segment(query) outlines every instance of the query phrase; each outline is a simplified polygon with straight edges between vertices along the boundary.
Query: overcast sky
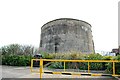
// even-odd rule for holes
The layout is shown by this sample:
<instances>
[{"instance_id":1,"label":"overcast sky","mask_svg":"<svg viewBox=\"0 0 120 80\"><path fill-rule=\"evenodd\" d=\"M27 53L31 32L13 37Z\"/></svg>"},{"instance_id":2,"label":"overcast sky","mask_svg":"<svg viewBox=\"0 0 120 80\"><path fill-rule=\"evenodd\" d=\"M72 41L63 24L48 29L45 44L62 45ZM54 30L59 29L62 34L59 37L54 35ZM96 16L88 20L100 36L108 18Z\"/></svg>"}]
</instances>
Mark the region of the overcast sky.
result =
<instances>
[{"instance_id":1,"label":"overcast sky","mask_svg":"<svg viewBox=\"0 0 120 80\"><path fill-rule=\"evenodd\" d=\"M16 43L24 45L32 45L38 48L40 41L41 26L42 26L46 23L52 20L60 18L72 18L82 20L87 22L91 24L92 26L92 32L95 48L95 50L110 51L112 50L110 49L117 48L118 46L118 1L120 0L1 0L0 3L0 46L8 45L9 44Z\"/></svg>"}]
</instances>

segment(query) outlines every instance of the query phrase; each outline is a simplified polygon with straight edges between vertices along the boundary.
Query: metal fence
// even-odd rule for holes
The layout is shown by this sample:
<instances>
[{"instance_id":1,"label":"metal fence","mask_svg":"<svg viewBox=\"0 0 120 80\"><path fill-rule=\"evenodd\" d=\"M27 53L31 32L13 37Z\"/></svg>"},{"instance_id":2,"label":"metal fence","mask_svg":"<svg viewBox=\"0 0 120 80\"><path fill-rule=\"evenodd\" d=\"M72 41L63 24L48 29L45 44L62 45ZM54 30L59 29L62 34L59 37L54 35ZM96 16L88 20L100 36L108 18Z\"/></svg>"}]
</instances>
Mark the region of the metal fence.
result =
<instances>
[{"instance_id":1,"label":"metal fence","mask_svg":"<svg viewBox=\"0 0 120 80\"><path fill-rule=\"evenodd\" d=\"M40 73L40 78L42 78L42 74L44 73L55 74L60 74L73 75L79 75L79 76L83 75L96 76L107 76L105 75L112 76L120 76L120 75L116 74L115 71L116 71L115 67L115 63L116 63L120 62L119 60L65 60L51 59L32 59L31 62L31 69L30 67L31 71L31 72L35 72ZM113 73L109 75L107 74L96 74L92 73L94 74L90 73L90 65L91 67L90 63L97 63L95 62L99 63L106 62L106 63L111 62L112 63L112 67ZM88 66L87 70L87 74L82 74L84 73L78 74L73 74L66 71L66 62L87 62ZM62 72L45 72L43 69L43 62L47 62L45 61L56 62L63 62L64 64L64 71ZM35 61L39 61L39 65L40 65L39 71L34 71L33 68L33 62Z\"/></svg>"}]
</instances>

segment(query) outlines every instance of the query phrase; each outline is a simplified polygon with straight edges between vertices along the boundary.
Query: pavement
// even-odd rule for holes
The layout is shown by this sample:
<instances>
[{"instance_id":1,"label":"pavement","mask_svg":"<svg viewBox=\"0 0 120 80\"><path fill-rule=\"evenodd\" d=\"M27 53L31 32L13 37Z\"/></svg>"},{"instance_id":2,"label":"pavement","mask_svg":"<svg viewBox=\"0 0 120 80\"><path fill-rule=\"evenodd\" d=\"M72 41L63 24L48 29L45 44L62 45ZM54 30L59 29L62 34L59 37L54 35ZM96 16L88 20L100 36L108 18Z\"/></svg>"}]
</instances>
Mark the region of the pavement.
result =
<instances>
[{"instance_id":1,"label":"pavement","mask_svg":"<svg viewBox=\"0 0 120 80\"><path fill-rule=\"evenodd\" d=\"M19 78L23 76L31 74L30 69L29 67L20 67L6 66L2 66L2 78Z\"/></svg>"},{"instance_id":2,"label":"pavement","mask_svg":"<svg viewBox=\"0 0 120 80\"><path fill-rule=\"evenodd\" d=\"M13 66L15 67L11 66L2 66L2 78L40 78L40 74L38 73L33 72L35 73L31 73L30 68L31 67L17 67ZM111 77L101 76L83 76L73 75L69 75L55 74L45 74L45 72L42 76L42 78L96 78L96 80L98 80L98 78L102 80L104 79L108 80L111 79L109 80L113 80L115 79Z\"/></svg>"}]
</instances>

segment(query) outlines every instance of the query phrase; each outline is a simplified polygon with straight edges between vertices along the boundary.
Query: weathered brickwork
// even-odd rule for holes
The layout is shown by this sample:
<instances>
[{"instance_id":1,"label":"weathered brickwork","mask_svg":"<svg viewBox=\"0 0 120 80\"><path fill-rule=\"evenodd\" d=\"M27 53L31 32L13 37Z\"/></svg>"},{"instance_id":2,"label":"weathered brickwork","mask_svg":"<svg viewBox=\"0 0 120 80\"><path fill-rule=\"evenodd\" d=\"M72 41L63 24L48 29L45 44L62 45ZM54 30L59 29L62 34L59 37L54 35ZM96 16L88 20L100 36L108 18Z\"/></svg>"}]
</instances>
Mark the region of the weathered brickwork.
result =
<instances>
[{"instance_id":1,"label":"weathered brickwork","mask_svg":"<svg viewBox=\"0 0 120 80\"><path fill-rule=\"evenodd\" d=\"M90 53L94 52L94 46L92 37L93 37L92 35L91 26L90 24L84 21L74 19L66 18L60 18L62 19L57 19L49 22L42 26L41 31L41 36L40 47L45 49L46 52L51 53L62 53L71 51L75 51L85 53Z\"/></svg>"}]
</instances>

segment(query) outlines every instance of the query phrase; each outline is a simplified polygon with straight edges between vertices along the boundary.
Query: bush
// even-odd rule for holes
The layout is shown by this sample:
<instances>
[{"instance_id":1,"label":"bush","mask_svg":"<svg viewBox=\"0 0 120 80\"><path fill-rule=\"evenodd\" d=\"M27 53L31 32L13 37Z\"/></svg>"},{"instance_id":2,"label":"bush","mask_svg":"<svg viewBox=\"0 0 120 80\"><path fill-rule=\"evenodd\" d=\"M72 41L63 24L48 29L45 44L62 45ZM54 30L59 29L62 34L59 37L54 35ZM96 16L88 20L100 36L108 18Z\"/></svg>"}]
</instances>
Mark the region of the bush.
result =
<instances>
[{"instance_id":1,"label":"bush","mask_svg":"<svg viewBox=\"0 0 120 80\"><path fill-rule=\"evenodd\" d=\"M31 61L32 56L31 58L31 56L27 56L21 55L22 56L18 55L5 55L3 56L2 57L2 65L16 66L29 66Z\"/></svg>"},{"instance_id":2,"label":"bush","mask_svg":"<svg viewBox=\"0 0 120 80\"><path fill-rule=\"evenodd\" d=\"M34 47L32 46L26 46L28 45L23 46L18 44L9 44L11 45L1 47L0 50L0 52L1 56L0 56L2 60L0 60L2 63L2 65L19 66L26 66L30 65L30 63L32 56L35 52L36 51Z\"/></svg>"},{"instance_id":3,"label":"bush","mask_svg":"<svg viewBox=\"0 0 120 80\"><path fill-rule=\"evenodd\" d=\"M74 53L70 53L64 54L66 53L62 54L56 53L47 55L50 56L52 56L51 59L60 59L75 60L99 60L104 59L102 58L104 57L99 54L92 54L84 55L80 53L78 53L72 52ZM84 62L66 62L66 68L74 69L78 69L87 70L88 68L88 63ZM103 68L103 64L101 63L90 63L90 69L93 70L102 70ZM57 67L63 68L63 63L57 62L58 63L53 63L49 66L52 68L59 68Z\"/></svg>"},{"instance_id":4,"label":"bush","mask_svg":"<svg viewBox=\"0 0 120 80\"><path fill-rule=\"evenodd\" d=\"M107 68L105 72L107 73L111 73L112 75L113 71L113 64L112 63L108 63L108 64ZM120 63L115 63L115 74L120 74ZM112 59L116 60L120 60L120 55L119 55L114 58Z\"/></svg>"},{"instance_id":5,"label":"bush","mask_svg":"<svg viewBox=\"0 0 120 80\"><path fill-rule=\"evenodd\" d=\"M1 47L0 51L1 49L1 54L4 55L12 55L10 54L15 55L31 55L35 53L34 49L35 50L36 49L32 46L25 45L25 46L17 44L9 44L11 45Z\"/></svg>"},{"instance_id":6,"label":"bush","mask_svg":"<svg viewBox=\"0 0 120 80\"><path fill-rule=\"evenodd\" d=\"M98 54L89 54L85 56L85 60L102 60L103 56L102 58L102 55ZM103 64L102 63L92 62L94 63L90 63L90 69L93 70L102 70L103 68ZM87 65L86 63L85 65Z\"/></svg>"},{"instance_id":7,"label":"bush","mask_svg":"<svg viewBox=\"0 0 120 80\"><path fill-rule=\"evenodd\" d=\"M49 66L49 68L62 69L64 68L63 63L61 62L55 62Z\"/></svg>"},{"instance_id":8,"label":"bush","mask_svg":"<svg viewBox=\"0 0 120 80\"><path fill-rule=\"evenodd\" d=\"M120 74L120 62L115 64L116 74ZM120 55L119 55L115 57L115 60L120 60Z\"/></svg>"}]
</instances>

